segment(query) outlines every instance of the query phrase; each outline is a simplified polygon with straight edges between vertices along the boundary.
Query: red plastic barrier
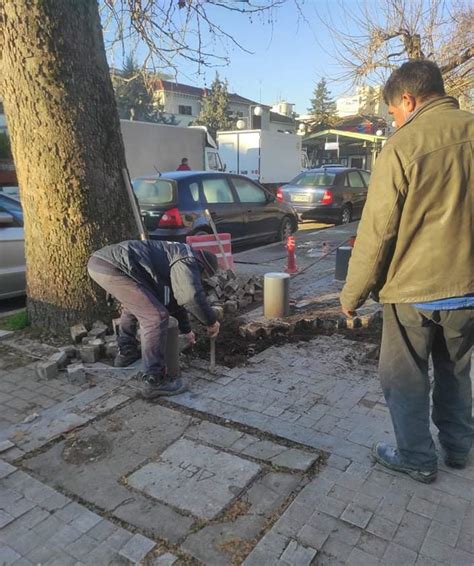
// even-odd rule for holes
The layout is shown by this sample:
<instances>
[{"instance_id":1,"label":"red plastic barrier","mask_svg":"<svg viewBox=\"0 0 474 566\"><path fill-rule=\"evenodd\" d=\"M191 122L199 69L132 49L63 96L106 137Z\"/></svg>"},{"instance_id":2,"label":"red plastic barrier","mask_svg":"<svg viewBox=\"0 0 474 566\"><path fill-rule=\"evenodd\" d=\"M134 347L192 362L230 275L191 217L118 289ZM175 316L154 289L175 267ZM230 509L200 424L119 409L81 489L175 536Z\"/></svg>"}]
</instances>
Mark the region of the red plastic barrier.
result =
<instances>
[{"instance_id":1,"label":"red plastic barrier","mask_svg":"<svg viewBox=\"0 0 474 566\"><path fill-rule=\"evenodd\" d=\"M226 269L226 264L218 243L214 235L208 235L186 236L186 243L190 245L193 249L207 251L214 253L217 256L220 269ZM231 233L219 233L219 237L221 241L228 264L229 269L234 269L234 262L232 254L231 239Z\"/></svg>"},{"instance_id":2,"label":"red plastic barrier","mask_svg":"<svg viewBox=\"0 0 474 566\"><path fill-rule=\"evenodd\" d=\"M297 273L299 271L296 262L295 250L296 248L295 239L293 236L289 236L287 240L286 247L288 253L287 266L285 269L285 272L291 274Z\"/></svg>"}]
</instances>

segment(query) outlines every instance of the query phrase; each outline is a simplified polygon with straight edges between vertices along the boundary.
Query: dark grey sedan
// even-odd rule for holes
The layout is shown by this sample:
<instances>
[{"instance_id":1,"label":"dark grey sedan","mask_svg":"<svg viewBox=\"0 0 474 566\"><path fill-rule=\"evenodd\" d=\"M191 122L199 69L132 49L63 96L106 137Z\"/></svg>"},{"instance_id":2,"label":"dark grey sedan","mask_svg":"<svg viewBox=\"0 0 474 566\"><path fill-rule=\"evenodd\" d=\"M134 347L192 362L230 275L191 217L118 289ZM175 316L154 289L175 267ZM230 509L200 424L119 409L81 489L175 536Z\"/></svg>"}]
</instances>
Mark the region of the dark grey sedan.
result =
<instances>
[{"instance_id":1,"label":"dark grey sedan","mask_svg":"<svg viewBox=\"0 0 474 566\"><path fill-rule=\"evenodd\" d=\"M284 240L298 229L298 218L293 208L286 203L279 203L275 196L257 183L244 176L220 172L211 172L182 171L164 173L160 175L137 178L133 180L133 188L139 203L145 226L151 238L175 241L185 241L187 236L194 235L211 234L212 230L204 210L208 210L220 232L227 232L231 234L233 244L237 246Z\"/></svg>"},{"instance_id":2,"label":"dark grey sedan","mask_svg":"<svg viewBox=\"0 0 474 566\"><path fill-rule=\"evenodd\" d=\"M338 166L328 166L306 171L300 174L289 183L278 189L277 196L278 201L290 203L298 214L300 220L309 219L345 224L361 216L362 210L366 200L370 175L368 171L352 168L346 168Z\"/></svg>"}]
</instances>

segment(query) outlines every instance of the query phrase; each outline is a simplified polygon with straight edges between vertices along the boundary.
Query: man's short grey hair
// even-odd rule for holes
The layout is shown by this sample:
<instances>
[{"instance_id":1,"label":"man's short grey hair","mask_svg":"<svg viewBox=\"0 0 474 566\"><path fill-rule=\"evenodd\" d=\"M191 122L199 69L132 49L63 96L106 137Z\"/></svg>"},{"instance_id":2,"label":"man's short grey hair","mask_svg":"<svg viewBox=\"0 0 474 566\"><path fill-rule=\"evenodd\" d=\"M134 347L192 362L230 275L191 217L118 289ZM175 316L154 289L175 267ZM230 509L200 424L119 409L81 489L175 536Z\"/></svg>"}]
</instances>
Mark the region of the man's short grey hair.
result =
<instances>
[{"instance_id":1,"label":"man's short grey hair","mask_svg":"<svg viewBox=\"0 0 474 566\"><path fill-rule=\"evenodd\" d=\"M398 103L404 92L408 93L420 100L424 100L431 97L445 95L443 79L439 68L434 62L426 60L414 60L403 64L391 74L383 90L383 95L385 104Z\"/></svg>"}]
</instances>

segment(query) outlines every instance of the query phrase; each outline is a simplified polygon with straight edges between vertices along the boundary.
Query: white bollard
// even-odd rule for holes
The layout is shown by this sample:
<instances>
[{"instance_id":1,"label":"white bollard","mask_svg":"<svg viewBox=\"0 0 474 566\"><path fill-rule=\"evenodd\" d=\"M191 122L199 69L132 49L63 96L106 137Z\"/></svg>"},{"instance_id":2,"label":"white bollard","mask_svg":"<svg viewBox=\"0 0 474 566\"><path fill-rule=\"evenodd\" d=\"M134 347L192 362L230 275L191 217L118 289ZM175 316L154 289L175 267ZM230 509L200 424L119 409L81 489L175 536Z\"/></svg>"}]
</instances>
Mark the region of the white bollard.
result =
<instances>
[{"instance_id":1,"label":"white bollard","mask_svg":"<svg viewBox=\"0 0 474 566\"><path fill-rule=\"evenodd\" d=\"M290 275L286 273L267 273L264 277L264 316L267 318L282 318L289 315L289 302L290 280Z\"/></svg>"}]
</instances>

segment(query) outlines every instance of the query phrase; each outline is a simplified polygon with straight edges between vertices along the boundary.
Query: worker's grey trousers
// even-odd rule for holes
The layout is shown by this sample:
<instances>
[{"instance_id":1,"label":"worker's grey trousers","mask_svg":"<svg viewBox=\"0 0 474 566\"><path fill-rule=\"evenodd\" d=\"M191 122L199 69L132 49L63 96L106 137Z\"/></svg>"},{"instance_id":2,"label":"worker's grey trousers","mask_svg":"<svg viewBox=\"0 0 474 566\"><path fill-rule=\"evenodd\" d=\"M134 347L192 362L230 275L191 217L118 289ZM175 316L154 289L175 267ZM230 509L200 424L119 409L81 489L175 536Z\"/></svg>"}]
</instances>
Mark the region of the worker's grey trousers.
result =
<instances>
[{"instance_id":1,"label":"worker's grey trousers","mask_svg":"<svg viewBox=\"0 0 474 566\"><path fill-rule=\"evenodd\" d=\"M474 309L436 311L420 309L408 304L385 304L384 309L383 331L380 361L380 378L384 394L392 419L399 452L403 462L419 469L434 470L437 466L437 457L429 426L430 396L430 383L428 373L428 361L431 353L434 371L432 419L439 431L439 439L442 446L454 454L464 458L469 452L473 443L474 430L472 414L472 397L470 371L474 329Z\"/></svg>"},{"instance_id":2,"label":"worker's grey trousers","mask_svg":"<svg viewBox=\"0 0 474 566\"><path fill-rule=\"evenodd\" d=\"M165 357L169 315L167 310L147 287L138 283L110 264L99 258L92 257L88 264L88 272L92 279L121 303L122 307L118 340L119 352L124 353L138 348L136 336L137 328L137 320L140 325L140 331L142 358L144 372L151 375L162 375L165 370Z\"/></svg>"}]
</instances>

